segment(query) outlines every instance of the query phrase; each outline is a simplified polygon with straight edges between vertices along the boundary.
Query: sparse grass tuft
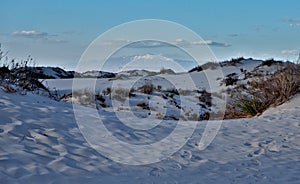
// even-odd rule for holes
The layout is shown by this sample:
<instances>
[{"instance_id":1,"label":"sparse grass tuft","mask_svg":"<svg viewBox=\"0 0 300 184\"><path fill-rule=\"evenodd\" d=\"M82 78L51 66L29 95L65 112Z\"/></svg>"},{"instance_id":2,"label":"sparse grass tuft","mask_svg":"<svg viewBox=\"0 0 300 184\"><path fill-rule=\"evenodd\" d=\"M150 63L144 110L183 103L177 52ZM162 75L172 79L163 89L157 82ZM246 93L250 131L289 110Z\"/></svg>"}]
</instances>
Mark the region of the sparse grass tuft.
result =
<instances>
[{"instance_id":1,"label":"sparse grass tuft","mask_svg":"<svg viewBox=\"0 0 300 184\"><path fill-rule=\"evenodd\" d=\"M114 88L112 89L112 93L111 98L114 99L119 100L117 101L124 102L129 96L130 91L129 89L118 87L120 88Z\"/></svg>"},{"instance_id":2,"label":"sparse grass tuft","mask_svg":"<svg viewBox=\"0 0 300 184\"><path fill-rule=\"evenodd\" d=\"M218 68L219 66L220 68L220 64L217 62L208 62L202 65L198 66L197 66L193 68L190 70L189 71L189 72L193 72L197 71L198 72L209 69L214 70Z\"/></svg>"},{"instance_id":3,"label":"sparse grass tuft","mask_svg":"<svg viewBox=\"0 0 300 184\"><path fill-rule=\"evenodd\" d=\"M154 90L154 85L152 84L146 84L144 85L139 88L142 93L147 94L152 94Z\"/></svg>"},{"instance_id":4,"label":"sparse grass tuft","mask_svg":"<svg viewBox=\"0 0 300 184\"><path fill-rule=\"evenodd\" d=\"M300 92L300 83L299 66L289 65L282 69L277 71L273 74L269 76L265 77L260 77L256 79L249 82L247 88L246 86L240 87L233 92L232 97L234 100L231 105L231 107L235 107L235 113L230 113L235 115L238 114L240 118L241 114L245 116L255 116L260 114L264 111L271 106L277 106L289 100L291 96L295 95L296 93Z\"/></svg>"}]
</instances>

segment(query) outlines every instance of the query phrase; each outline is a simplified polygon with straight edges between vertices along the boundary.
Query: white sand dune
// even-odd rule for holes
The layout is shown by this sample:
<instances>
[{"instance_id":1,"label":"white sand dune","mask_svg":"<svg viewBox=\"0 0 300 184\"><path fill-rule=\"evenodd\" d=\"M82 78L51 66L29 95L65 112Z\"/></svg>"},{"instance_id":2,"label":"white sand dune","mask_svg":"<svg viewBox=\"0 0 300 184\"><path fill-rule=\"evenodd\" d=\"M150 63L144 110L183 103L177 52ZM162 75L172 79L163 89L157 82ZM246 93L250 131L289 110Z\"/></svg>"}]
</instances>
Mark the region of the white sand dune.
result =
<instances>
[{"instance_id":1,"label":"white sand dune","mask_svg":"<svg viewBox=\"0 0 300 184\"><path fill-rule=\"evenodd\" d=\"M200 151L197 145L201 138L206 122L201 122L185 146L169 158L158 163L142 166L133 166L118 164L101 155L89 146L80 132L74 118L72 105L64 102L57 102L45 97L29 94L25 96L14 94L8 94L0 91L0 183L138 183L263 183L299 183L300 179L300 106L300 96L296 96L291 101L276 108L270 109L262 116L250 119L225 120L218 134L212 143L207 149ZM128 134L130 138L131 132L120 132L117 128L115 133L123 135ZM139 135L136 139L141 139L149 135Z\"/></svg>"}]
</instances>

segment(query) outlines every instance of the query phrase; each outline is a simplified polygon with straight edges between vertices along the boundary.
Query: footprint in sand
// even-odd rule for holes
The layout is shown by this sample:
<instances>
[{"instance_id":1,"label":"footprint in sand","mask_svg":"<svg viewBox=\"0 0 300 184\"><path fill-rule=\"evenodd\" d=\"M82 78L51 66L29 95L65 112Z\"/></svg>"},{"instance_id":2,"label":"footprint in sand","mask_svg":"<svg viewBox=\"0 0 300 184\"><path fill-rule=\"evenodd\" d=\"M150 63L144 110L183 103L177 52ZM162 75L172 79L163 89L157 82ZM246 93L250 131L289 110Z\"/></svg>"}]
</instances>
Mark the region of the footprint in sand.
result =
<instances>
[{"instance_id":1,"label":"footprint in sand","mask_svg":"<svg viewBox=\"0 0 300 184\"><path fill-rule=\"evenodd\" d=\"M161 176L161 173L165 171L163 170L165 169L156 167L152 169L149 174L151 176Z\"/></svg>"},{"instance_id":2,"label":"footprint in sand","mask_svg":"<svg viewBox=\"0 0 300 184\"><path fill-rule=\"evenodd\" d=\"M244 146L250 147L252 144L248 142L244 143Z\"/></svg>"},{"instance_id":3,"label":"footprint in sand","mask_svg":"<svg viewBox=\"0 0 300 184\"><path fill-rule=\"evenodd\" d=\"M182 158L190 160L192 157L192 152L188 150L182 150L180 153L180 155Z\"/></svg>"},{"instance_id":4,"label":"footprint in sand","mask_svg":"<svg viewBox=\"0 0 300 184\"><path fill-rule=\"evenodd\" d=\"M257 167L262 165L262 163L258 160L252 159L254 160L251 160L248 164L249 167Z\"/></svg>"},{"instance_id":5,"label":"footprint in sand","mask_svg":"<svg viewBox=\"0 0 300 184\"><path fill-rule=\"evenodd\" d=\"M259 149L253 152L253 153L255 156L259 156L263 154L264 154L265 150L264 152L264 149L260 148Z\"/></svg>"},{"instance_id":6,"label":"footprint in sand","mask_svg":"<svg viewBox=\"0 0 300 184\"><path fill-rule=\"evenodd\" d=\"M272 152L279 152L281 147L279 144L277 144L276 140L274 140L271 138L263 142L261 142L259 143L259 147L267 151Z\"/></svg>"},{"instance_id":7,"label":"footprint in sand","mask_svg":"<svg viewBox=\"0 0 300 184\"><path fill-rule=\"evenodd\" d=\"M249 157L256 157L260 156L265 153L265 150L262 148L260 148L258 149L252 153L250 153L246 156Z\"/></svg>"}]
</instances>

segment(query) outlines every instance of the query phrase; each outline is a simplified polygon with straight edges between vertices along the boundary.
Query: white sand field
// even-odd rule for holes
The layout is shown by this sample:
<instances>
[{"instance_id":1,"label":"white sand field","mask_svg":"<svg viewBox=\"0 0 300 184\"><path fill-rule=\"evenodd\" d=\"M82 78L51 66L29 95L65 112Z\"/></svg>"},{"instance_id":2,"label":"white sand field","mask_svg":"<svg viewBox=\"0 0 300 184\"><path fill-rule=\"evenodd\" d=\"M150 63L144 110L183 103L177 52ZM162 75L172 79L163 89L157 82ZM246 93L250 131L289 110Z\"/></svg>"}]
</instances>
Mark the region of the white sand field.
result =
<instances>
[{"instance_id":1,"label":"white sand field","mask_svg":"<svg viewBox=\"0 0 300 184\"><path fill-rule=\"evenodd\" d=\"M109 107L96 110L100 118L106 122L106 127L112 135L136 146L129 149L125 147L118 147L117 142L110 142L104 129L93 129L98 125L94 114L90 113L92 108L76 104L73 106L85 113L80 117L85 123L78 124L75 118L74 109L71 103L62 101L56 101L47 97L30 93L23 95L16 93L6 93L0 90L0 184L19 183L24 184L45 183L142 183L229 183L300 183L300 96L296 95L288 102L278 107L269 109L259 117L244 119L224 120L212 143L204 150L200 149L200 144L206 125L211 125L212 121L186 122L183 126L183 130L196 122L196 128L191 136L184 137L187 141L182 147L178 147L177 152L159 162L151 163L152 159L156 157L160 150L173 149L175 144L184 133L179 131L178 136L166 142L150 149L138 145L155 142L168 136L176 124L177 120L169 120L154 131L139 131L126 127L117 119L121 118L135 126L140 126L141 118L137 120L128 115L129 109L123 110L117 118L113 112L117 110ZM72 79L55 79L43 81L46 86L63 94L72 92ZM179 113L173 105L168 104L171 100L164 102L162 98L154 95L152 99L154 104L151 108L157 111L169 110L171 114ZM211 91L217 91L223 90L224 86L209 86L202 71L190 74L195 79L197 88L205 88L212 87ZM118 82L122 88L128 86L135 78L115 80L101 79L97 81L96 88L100 90L111 86L111 82ZM241 63L238 67L224 67L224 75L234 72L239 72L241 67L248 70L258 65L259 61ZM185 81L184 74L170 75L168 79L175 81L175 86L180 86L184 89L191 89L190 84ZM76 91L91 88L95 79L79 79L80 84ZM169 87L162 77L152 76L147 79L156 85L160 84L164 89ZM103 141L100 145L103 152L97 152L89 143L99 138ZM194 96L184 96L188 103L182 108L197 108L192 105ZM143 100L149 96L138 93L132 100L133 104ZM131 107L133 112L138 117L144 116L146 111ZM143 125L155 122L155 117L144 118ZM141 157L150 164L124 164L124 162L137 163ZM213 75L213 71L208 71L215 81L220 75ZM110 157L110 153L114 153L115 158L119 159L120 164ZM87 134L83 135L81 130L86 130ZM271 67L265 70L273 70ZM87 125L87 129L81 128ZM138 82L138 86L143 84Z\"/></svg>"},{"instance_id":2,"label":"white sand field","mask_svg":"<svg viewBox=\"0 0 300 184\"><path fill-rule=\"evenodd\" d=\"M299 112L300 96L296 96L288 103L268 111L260 117L249 119L224 120L220 130L213 142L207 149L200 151L197 146L205 124L210 122L204 122L198 125L193 135L186 145L171 157L158 163L142 166L131 166L116 163L102 156L88 145L79 130L74 118L72 105L65 102L57 102L45 97L30 94L23 96L16 94L7 94L1 91L0 108L0 143L0 173L1 183L129 183L208 183L212 182L221 183L300 183L300 133L300 116Z\"/></svg>"}]
</instances>

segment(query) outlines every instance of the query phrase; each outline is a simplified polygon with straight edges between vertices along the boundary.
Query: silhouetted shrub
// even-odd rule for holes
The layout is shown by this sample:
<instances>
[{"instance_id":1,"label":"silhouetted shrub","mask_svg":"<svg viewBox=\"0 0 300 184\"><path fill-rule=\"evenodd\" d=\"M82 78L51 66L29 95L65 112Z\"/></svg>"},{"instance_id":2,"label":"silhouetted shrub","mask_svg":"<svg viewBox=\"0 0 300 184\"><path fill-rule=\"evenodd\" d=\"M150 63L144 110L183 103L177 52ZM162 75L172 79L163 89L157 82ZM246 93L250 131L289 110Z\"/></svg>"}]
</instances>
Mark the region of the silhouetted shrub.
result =
<instances>
[{"instance_id":1,"label":"silhouetted shrub","mask_svg":"<svg viewBox=\"0 0 300 184\"><path fill-rule=\"evenodd\" d=\"M194 67L193 69L189 70L189 72L193 72L197 71L198 72L209 69L213 70L218 68L219 66L220 68L220 64L216 62L208 62L204 64L203 65Z\"/></svg>"},{"instance_id":2,"label":"silhouetted shrub","mask_svg":"<svg viewBox=\"0 0 300 184\"><path fill-rule=\"evenodd\" d=\"M139 88L142 93L147 94L152 94L154 90L154 85L152 84L146 84L144 85Z\"/></svg>"}]
</instances>

